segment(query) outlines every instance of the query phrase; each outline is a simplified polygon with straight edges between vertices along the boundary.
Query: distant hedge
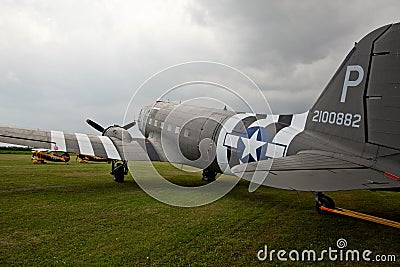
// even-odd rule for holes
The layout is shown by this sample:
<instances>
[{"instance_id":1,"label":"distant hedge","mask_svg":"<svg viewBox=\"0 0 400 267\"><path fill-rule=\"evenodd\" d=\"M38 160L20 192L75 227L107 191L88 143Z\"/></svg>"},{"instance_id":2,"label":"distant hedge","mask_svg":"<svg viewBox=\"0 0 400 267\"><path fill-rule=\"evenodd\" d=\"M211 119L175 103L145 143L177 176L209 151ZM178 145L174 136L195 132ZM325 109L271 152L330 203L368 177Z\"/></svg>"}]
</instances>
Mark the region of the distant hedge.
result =
<instances>
[{"instance_id":1,"label":"distant hedge","mask_svg":"<svg viewBox=\"0 0 400 267\"><path fill-rule=\"evenodd\" d=\"M7 146L3 147L0 147L0 154L30 154L32 150L32 148L26 147L20 147Z\"/></svg>"}]
</instances>

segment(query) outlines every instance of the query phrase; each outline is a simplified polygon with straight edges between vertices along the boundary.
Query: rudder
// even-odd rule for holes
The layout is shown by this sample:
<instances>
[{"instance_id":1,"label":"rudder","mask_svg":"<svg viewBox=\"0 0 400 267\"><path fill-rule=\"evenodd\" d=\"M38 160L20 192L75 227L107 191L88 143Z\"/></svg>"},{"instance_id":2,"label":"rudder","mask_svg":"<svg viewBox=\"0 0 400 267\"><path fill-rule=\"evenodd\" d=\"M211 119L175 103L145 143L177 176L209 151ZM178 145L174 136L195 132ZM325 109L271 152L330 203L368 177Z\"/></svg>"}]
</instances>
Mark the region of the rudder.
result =
<instances>
[{"instance_id":1,"label":"rudder","mask_svg":"<svg viewBox=\"0 0 400 267\"><path fill-rule=\"evenodd\" d=\"M365 98L366 116L366 122L367 129L366 136L367 142L382 146L400 150L400 23L392 25L374 44L370 68L370 75L368 81Z\"/></svg>"}]
</instances>

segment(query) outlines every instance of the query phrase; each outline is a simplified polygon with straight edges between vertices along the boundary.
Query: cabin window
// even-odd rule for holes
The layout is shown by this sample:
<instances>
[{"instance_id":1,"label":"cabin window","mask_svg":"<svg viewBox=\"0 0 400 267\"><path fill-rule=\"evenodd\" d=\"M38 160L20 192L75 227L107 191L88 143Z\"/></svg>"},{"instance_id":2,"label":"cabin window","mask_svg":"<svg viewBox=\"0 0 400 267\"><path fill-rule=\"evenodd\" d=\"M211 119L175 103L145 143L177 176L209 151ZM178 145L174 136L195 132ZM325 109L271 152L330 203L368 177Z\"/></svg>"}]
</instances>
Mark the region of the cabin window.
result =
<instances>
[{"instance_id":1,"label":"cabin window","mask_svg":"<svg viewBox=\"0 0 400 267\"><path fill-rule=\"evenodd\" d=\"M190 130L186 129L184 131L184 137L188 137L189 135L189 131Z\"/></svg>"}]
</instances>

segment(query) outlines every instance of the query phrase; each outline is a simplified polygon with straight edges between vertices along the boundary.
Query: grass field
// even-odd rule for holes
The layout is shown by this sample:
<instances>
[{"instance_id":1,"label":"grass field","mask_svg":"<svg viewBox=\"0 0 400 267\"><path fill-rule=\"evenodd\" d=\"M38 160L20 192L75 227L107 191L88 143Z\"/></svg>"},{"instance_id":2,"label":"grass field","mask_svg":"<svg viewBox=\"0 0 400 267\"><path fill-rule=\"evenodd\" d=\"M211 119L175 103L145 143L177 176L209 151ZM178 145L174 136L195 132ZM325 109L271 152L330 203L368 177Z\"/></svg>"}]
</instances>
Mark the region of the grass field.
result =
<instances>
[{"instance_id":1,"label":"grass field","mask_svg":"<svg viewBox=\"0 0 400 267\"><path fill-rule=\"evenodd\" d=\"M239 183L234 190L217 202L197 208L181 208L168 206L153 199L144 193L129 176L123 184L114 183L109 173L110 165L103 163L77 164L73 158L70 164L49 163L45 165L32 165L29 154L0 154L0 266L22 265L33 265L114 266L118 265L145 266L256 266L270 261L260 262L257 258L257 252L267 244L270 250L298 250L311 249L319 252L329 247L336 248L336 241L340 238L346 238L348 245L346 249L371 250L374 255L397 255L397 265L400 261L400 230L355 219L332 215L317 215L312 194L287 191L263 187L252 193L248 193L248 183L244 181ZM329 193L338 206L394 220L400 221L400 193L387 192L350 191ZM199 174L183 173L166 164L158 163L157 168L172 181L201 184ZM358 265L358 262L330 262L327 257L322 265ZM311 262L296 262L300 266ZM275 258L273 264L282 263ZM294 265L291 260L285 265ZM386 262L390 267L396 264Z\"/></svg>"}]
</instances>

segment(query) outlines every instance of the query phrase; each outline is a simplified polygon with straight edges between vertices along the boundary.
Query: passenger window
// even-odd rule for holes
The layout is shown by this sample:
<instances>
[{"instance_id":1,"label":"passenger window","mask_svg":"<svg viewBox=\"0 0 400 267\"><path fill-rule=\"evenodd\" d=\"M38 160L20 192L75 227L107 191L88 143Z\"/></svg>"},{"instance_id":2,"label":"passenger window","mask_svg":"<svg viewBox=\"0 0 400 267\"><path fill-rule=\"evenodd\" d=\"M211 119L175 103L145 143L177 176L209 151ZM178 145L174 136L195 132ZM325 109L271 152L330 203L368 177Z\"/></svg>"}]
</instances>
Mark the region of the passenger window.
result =
<instances>
[{"instance_id":1,"label":"passenger window","mask_svg":"<svg viewBox=\"0 0 400 267\"><path fill-rule=\"evenodd\" d=\"M184 131L184 137L188 137L189 135L189 131L190 130L186 129Z\"/></svg>"}]
</instances>

